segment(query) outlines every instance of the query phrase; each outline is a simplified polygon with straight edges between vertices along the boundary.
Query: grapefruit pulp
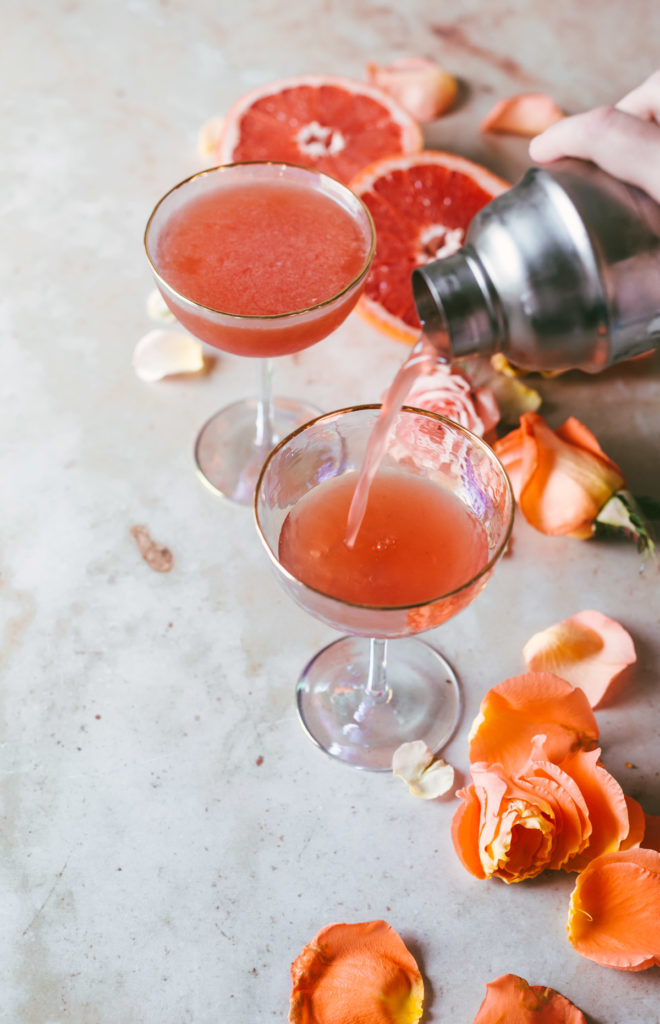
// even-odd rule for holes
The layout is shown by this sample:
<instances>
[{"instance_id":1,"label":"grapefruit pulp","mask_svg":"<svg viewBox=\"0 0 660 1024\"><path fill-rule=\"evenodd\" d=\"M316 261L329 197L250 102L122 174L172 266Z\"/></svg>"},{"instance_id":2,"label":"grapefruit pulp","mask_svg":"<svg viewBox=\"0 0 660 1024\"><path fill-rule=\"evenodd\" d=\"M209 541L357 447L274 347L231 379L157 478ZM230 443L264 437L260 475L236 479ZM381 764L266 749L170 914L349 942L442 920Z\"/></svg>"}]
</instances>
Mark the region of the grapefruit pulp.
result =
<instances>
[{"instance_id":1,"label":"grapefruit pulp","mask_svg":"<svg viewBox=\"0 0 660 1024\"><path fill-rule=\"evenodd\" d=\"M412 344L419 338L420 324L413 297L411 275L414 268L455 252L463 243L467 228L473 216L492 199L509 188L509 184L482 166L460 156L440 151L428 151L389 156L366 167L351 180L350 187L364 201L374 220L377 241L375 255L357 311L374 326L400 341Z\"/></svg>"},{"instance_id":2,"label":"grapefruit pulp","mask_svg":"<svg viewBox=\"0 0 660 1024\"><path fill-rule=\"evenodd\" d=\"M392 153L406 153L421 150L423 142L421 129L417 121L383 90L375 86L339 76L309 74L283 79L248 92L233 104L223 121L215 148L210 155L219 163L260 160L289 162L313 167L346 183L367 164Z\"/></svg>"}]
</instances>

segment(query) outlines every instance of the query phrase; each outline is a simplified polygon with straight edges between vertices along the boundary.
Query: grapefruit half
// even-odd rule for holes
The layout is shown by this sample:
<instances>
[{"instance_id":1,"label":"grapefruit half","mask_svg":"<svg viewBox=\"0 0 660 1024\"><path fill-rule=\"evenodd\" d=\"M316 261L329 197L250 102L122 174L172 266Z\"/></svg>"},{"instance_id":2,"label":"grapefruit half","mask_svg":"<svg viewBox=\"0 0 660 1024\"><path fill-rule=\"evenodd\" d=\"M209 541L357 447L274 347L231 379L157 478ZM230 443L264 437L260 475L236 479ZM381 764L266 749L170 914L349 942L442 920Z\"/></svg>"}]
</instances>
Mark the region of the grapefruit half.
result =
<instances>
[{"instance_id":1,"label":"grapefruit half","mask_svg":"<svg viewBox=\"0 0 660 1024\"><path fill-rule=\"evenodd\" d=\"M258 160L272 160L312 166L346 183L364 166L389 154L419 151L424 140L419 123L391 97L378 87L343 77L311 74L283 79L248 92L233 104L224 118L212 156L219 163Z\"/></svg>"},{"instance_id":2,"label":"grapefruit half","mask_svg":"<svg viewBox=\"0 0 660 1024\"><path fill-rule=\"evenodd\" d=\"M375 255L357 311L374 326L400 341L412 344L419 338L420 327L411 287L411 274L416 267L451 254L461 247L468 226L473 216L493 198L509 188L509 184L482 166L460 156L440 151L427 151L390 156L364 167L348 184L360 196L370 211L375 224L377 241Z\"/></svg>"}]
</instances>

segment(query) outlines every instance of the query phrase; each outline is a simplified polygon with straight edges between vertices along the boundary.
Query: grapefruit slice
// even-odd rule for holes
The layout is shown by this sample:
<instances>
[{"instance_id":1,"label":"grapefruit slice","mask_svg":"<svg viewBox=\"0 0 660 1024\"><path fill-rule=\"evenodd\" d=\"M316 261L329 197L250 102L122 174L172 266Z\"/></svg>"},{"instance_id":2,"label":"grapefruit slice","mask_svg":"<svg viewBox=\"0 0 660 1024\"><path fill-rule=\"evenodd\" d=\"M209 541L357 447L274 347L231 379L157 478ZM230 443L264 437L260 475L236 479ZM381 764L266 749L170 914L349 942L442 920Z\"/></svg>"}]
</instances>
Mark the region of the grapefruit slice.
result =
<instances>
[{"instance_id":1,"label":"grapefruit slice","mask_svg":"<svg viewBox=\"0 0 660 1024\"><path fill-rule=\"evenodd\" d=\"M346 183L364 166L386 155L419 151L422 147L422 133L418 122L382 89L343 77L311 74L283 79L251 91L239 98L229 110L219 131L217 145L211 155L220 163L257 160L274 160L311 166Z\"/></svg>"},{"instance_id":2,"label":"grapefruit slice","mask_svg":"<svg viewBox=\"0 0 660 1024\"><path fill-rule=\"evenodd\" d=\"M467 228L473 216L494 197L509 188L509 184L482 166L460 156L440 151L427 151L389 156L364 168L349 183L352 190L362 198L374 219L377 241L375 255L365 288L356 308L371 324L398 340L411 344L418 340L420 327L412 292L411 274L416 267L453 253L462 246Z\"/></svg>"}]
</instances>

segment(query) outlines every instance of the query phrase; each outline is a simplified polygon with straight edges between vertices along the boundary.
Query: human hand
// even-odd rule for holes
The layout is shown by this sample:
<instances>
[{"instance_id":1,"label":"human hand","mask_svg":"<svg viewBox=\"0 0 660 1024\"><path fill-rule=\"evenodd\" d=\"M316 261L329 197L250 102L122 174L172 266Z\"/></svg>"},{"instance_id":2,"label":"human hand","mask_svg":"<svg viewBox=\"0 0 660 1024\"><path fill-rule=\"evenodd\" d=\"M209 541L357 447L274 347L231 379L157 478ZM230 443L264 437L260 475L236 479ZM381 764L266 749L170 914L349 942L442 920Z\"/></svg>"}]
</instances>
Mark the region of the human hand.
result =
<instances>
[{"instance_id":1,"label":"human hand","mask_svg":"<svg viewBox=\"0 0 660 1024\"><path fill-rule=\"evenodd\" d=\"M639 187L660 203L660 71L656 71L640 85L627 94L614 106L602 106L558 121L530 142L529 155L536 163L546 163L561 157L574 157L590 160L615 177Z\"/></svg>"}]
</instances>

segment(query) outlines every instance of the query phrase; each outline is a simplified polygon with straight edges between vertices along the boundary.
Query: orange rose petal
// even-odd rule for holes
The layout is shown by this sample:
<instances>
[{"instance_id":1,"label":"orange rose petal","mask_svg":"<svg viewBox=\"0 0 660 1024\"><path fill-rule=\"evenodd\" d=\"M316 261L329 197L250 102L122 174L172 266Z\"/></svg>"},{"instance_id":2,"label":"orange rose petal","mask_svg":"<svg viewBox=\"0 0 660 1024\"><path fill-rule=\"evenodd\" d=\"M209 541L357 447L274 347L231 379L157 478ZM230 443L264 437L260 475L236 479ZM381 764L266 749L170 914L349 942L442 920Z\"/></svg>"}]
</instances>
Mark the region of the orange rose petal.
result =
<instances>
[{"instance_id":1,"label":"orange rose petal","mask_svg":"<svg viewBox=\"0 0 660 1024\"><path fill-rule=\"evenodd\" d=\"M567 927L569 940L578 953L602 965L629 971L640 971L660 962L660 853L645 848L605 854L591 861L579 875L571 897Z\"/></svg>"},{"instance_id":2,"label":"orange rose petal","mask_svg":"<svg viewBox=\"0 0 660 1024\"><path fill-rule=\"evenodd\" d=\"M524 431L531 430L534 435L525 434L530 458L532 443L534 447L535 471L529 475L521 490L519 504L526 519L537 529L549 535L564 535L589 536L593 529L593 520L610 496L623 485L624 479L618 468L602 452L591 432L576 420L568 420L561 429L553 431L538 414L527 413L520 420Z\"/></svg>"},{"instance_id":3,"label":"orange rose petal","mask_svg":"<svg viewBox=\"0 0 660 1024\"><path fill-rule=\"evenodd\" d=\"M593 433L579 420L575 417L569 417L561 427L557 428L555 432L562 440L585 450L604 461L613 471L620 473L618 466L604 452Z\"/></svg>"},{"instance_id":4,"label":"orange rose petal","mask_svg":"<svg viewBox=\"0 0 660 1024\"><path fill-rule=\"evenodd\" d=\"M645 814L644 821L645 826L643 838L641 843L642 847L660 852L660 816Z\"/></svg>"},{"instance_id":5,"label":"orange rose petal","mask_svg":"<svg viewBox=\"0 0 660 1024\"><path fill-rule=\"evenodd\" d=\"M625 797L629 821L629 830L627 835L621 841L619 849L624 851L644 845L648 848L653 848L653 843L645 841L647 836L648 824L648 818L639 802L627 795ZM660 850L660 845L656 845L655 848ZM653 838L649 832L649 839ZM658 836L658 842L660 842L660 836Z\"/></svg>"},{"instance_id":6,"label":"orange rose petal","mask_svg":"<svg viewBox=\"0 0 660 1024\"><path fill-rule=\"evenodd\" d=\"M548 868L560 869L587 846L592 830L588 806L575 780L558 766L548 762L535 762L525 780L531 791L542 794L558 808L560 825L555 831L553 852Z\"/></svg>"},{"instance_id":7,"label":"orange rose petal","mask_svg":"<svg viewBox=\"0 0 660 1024\"><path fill-rule=\"evenodd\" d=\"M505 1021L509 1024L587 1024L584 1015L565 997L553 989L538 985L530 986L526 980L513 974L507 974L496 979L486 985L486 996L472 1024L500 1024Z\"/></svg>"},{"instance_id":8,"label":"orange rose petal","mask_svg":"<svg viewBox=\"0 0 660 1024\"><path fill-rule=\"evenodd\" d=\"M551 125L565 116L552 98L542 93L523 93L498 101L481 123L480 128L481 132L489 132L515 134L530 137L539 134Z\"/></svg>"},{"instance_id":9,"label":"orange rose petal","mask_svg":"<svg viewBox=\"0 0 660 1024\"><path fill-rule=\"evenodd\" d=\"M482 880L487 877L479 855L479 839L481 816L481 805L473 783L469 787L457 791L456 795L462 802L452 817L451 833L453 844L456 852L465 869L474 876Z\"/></svg>"},{"instance_id":10,"label":"orange rose petal","mask_svg":"<svg viewBox=\"0 0 660 1024\"><path fill-rule=\"evenodd\" d=\"M520 493L525 480L526 461L523 457L523 446L521 442L522 436L520 428L511 431L495 442L494 449L502 462L509 477L516 501L519 501Z\"/></svg>"},{"instance_id":11,"label":"orange rose petal","mask_svg":"<svg viewBox=\"0 0 660 1024\"><path fill-rule=\"evenodd\" d=\"M592 833L587 848L572 859L566 866L566 870L579 871L596 857L602 854L619 850L622 844L628 841L631 831L631 818L628 807L637 804L625 796L618 782L606 770L598 760L600 750L578 751L562 763L563 770L575 780L587 804ZM637 821L631 839L638 844L643 835L641 822Z\"/></svg>"},{"instance_id":12,"label":"orange rose petal","mask_svg":"<svg viewBox=\"0 0 660 1024\"><path fill-rule=\"evenodd\" d=\"M384 920L351 924L338 923L325 926L304 948L291 967L293 985L288 1019L291 1024L414 1024L421 1018L424 992L422 977L416 962L397 933Z\"/></svg>"},{"instance_id":13,"label":"orange rose petal","mask_svg":"<svg viewBox=\"0 0 660 1024\"><path fill-rule=\"evenodd\" d=\"M579 749L594 749L599 735L597 723L584 692L550 672L529 672L506 680L491 689L482 700L479 714L473 724L470 736L469 754L471 762L481 761L500 764L509 776L520 774L528 761L533 739L540 734L544 735L543 758L558 764L572 751Z\"/></svg>"},{"instance_id":14,"label":"orange rose petal","mask_svg":"<svg viewBox=\"0 0 660 1024\"><path fill-rule=\"evenodd\" d=\"M510 475L520 510L534 528L547 535L570 535L583 538L593 535L595 518L613 494L624 486L625 480L618 466L604 454L593 434L575 418L570 418L558 430L552 430L538 413L528 412L520 416L520 427L494 444L494 448Z\"/></svg>"},{"instance_id":15,"label":"orange rose petal","mask_svg":"<svg viewBox=\"0 0 660 1024\"><path fill-rule=\"evenodd\" d=\"M523 649L523 656L528 669L532 671L550 671L585 691L592 707L597 707L604 699L610 686L628 666L636 662L636 654L631 635L617 622L596 610L586 610L532 636Z\"/></svg>"}]
</instances>

